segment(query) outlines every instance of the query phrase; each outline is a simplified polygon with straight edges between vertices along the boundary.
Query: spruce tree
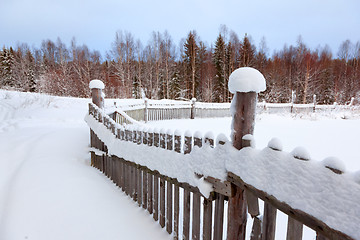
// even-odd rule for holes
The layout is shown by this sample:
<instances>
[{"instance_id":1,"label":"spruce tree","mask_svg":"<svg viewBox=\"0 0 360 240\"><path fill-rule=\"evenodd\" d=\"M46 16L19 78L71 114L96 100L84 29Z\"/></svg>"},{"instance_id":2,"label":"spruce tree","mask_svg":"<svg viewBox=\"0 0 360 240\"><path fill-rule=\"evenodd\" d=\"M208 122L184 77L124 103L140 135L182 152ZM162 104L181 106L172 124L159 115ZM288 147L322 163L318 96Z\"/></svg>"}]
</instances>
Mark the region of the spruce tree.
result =
<instances>
[{"instance_id":1,"label":"spruce tree","mask_svg":"<svg viewBox=\"0 0 360 240\"><path fill-rule=\"evenodd\" d=\"M25 58L25 66L26 72L25 72L27 80L28 88L30 92L35 92L36 90L36 86L35 67L35 63L34 58L30 50L29 49L26 53Z\"/></svg>"},{"instance_id":2,"label":"spruce tree","mask_svg":"<svg viewBox=\"0 0 360 240\"><path fill-rule=\"evenodd\" d=\"M15 87L14 86L14 78L13 74L14 58L14 53L11 47L10 50L3 47L3 49L0 54L0 64L1 70L2 68L0 79L2 87L3 86Z\"/></svg>"},{"instance_id":3,"label":"spruce tree","mask_svg":"<svg viewBox=\"0 0 360 240\"><path fill-rule=\"evenodd\" d=\"M213 54L213 61L215 68L215 79L216 77L214 100L217 102L225 102L224 89L226 83L225 78L225 74L226 70L225 65L225 61L226 54L225 43L221 34L219 34L215 44L215 48Z\"/></svg>"},{"instance_id":4,"label":"spruce tree","mask_svg":"<svg viewBox=\"0 0 360 240\"><path fill-rule=\"evenodd\" d=\"M255 47L251 44L250 40L247 35L246 33L245 35L241 45L240 52L240 67L244 67L248 66L252 67L254 66L255 54Z\"/></svg>"},{"instance_id":5,"label":"spruce tree","mask_svg":"<svg viewBox=\"0 0 360 240\"><path fill-rule=\"evenodd\" d=\"M194 31L190 31L184 45L184 54L183 58L186 65L186 79L187 77L186 85L188 92L188 98L196 98L196 90L198 86L198 80L199 82L198 73L199 66L198 59L199 48L196 39L196 32Z\"/></svg>"}]
</instances>

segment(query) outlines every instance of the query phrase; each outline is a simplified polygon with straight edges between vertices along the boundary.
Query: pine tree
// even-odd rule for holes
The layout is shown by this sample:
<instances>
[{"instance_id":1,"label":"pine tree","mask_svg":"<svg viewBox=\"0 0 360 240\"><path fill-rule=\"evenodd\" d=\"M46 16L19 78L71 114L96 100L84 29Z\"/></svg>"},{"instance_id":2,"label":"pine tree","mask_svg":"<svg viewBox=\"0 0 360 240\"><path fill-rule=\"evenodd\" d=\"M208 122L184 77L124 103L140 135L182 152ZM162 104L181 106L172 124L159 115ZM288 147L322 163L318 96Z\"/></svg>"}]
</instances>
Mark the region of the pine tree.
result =
<instances>
[{"instance_id":1,"label":"pine tree","mask_svg":"<svg viewBox=\"0 0 360 240\"><path fill-rule=\"evenodd\" d=\"M226 54L225 43L221 34L219 34L215 44L215 48L213 54L213 62L215 66L215 76L216 80L215 87L215 93L214 97L216 102L224 102L226 97L225 96L226 92L225 94L224 88L226 88L226 78L225 74L226 70L225 64L226 66Z\"/></svg>"},{"instance_id":2,"label":"pine tree","mask_svg":"<svg viewBox=\"0 0 360 240\"><path fill-rule=\"evenodd\" d=\"M253 66L254 66L255 54L255 47L251 44L250 40L247 35L246 33L245 35L241 45L240 52L240 67Z\"/></svg>"},{"instance_id":3,"label":"pine tree","mask_svg":"<svg viewBox=\"0 0 360 240\"><path fill-rule=\"evenodd\" d=\"M0 53L0 68L2 69L0 79L0 84L1 86L5 86L14 87L14 78L13 74L14 58L14 52L12 48L10 46L10 49L6 49L4 46L3 49Z\"/></svg>"},{"instance_id":4,"label":"pine tree","mask_svg":"<svg viewBox=\"0 0 360 240\"><path fill-rule=\"evenodd\" d=\"M36 86L35 67L35 63L34 58L30 50L29 49L26 53L25 58L25 67L26 71L25 73L29 91L31 92L35 92L36 90Z\"/></svg>"},{"instance_id":5,"label":"pine tree","mask_svg":"<svg viewBox=\"0 0 360 240\"><path fill-rule=\"evenodd\" d=\"M187 88L189 91L188 98L196 98L196 90L199 84L198 71L199 67L198 58L199 49L198 45L196 41L196 32L194 31L190 31L184 45L184 54L183 58L186 65L187 80L186 82Z\"/></svg>"}]
</instances>

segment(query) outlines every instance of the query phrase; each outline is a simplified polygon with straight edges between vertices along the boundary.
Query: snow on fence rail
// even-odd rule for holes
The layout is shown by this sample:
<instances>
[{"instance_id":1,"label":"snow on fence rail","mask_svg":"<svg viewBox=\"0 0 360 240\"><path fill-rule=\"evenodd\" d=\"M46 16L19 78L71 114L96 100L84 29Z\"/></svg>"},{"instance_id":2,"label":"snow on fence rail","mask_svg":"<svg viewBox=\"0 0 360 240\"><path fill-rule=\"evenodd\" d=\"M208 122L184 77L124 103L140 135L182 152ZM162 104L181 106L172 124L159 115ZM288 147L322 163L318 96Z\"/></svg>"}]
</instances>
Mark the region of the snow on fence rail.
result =
<instances>
[{"instance_id":1,"label":"snow on fence rail","mask_svg":"<svg viewBox=\"0 0 360 240\"><path fill-rule=\"evenodd\" d=\"M343 170L337 161L327 159L320 163L311 160L305 150L297 149L290 153L283 152L281 145L276 139L270 141L268 147L262 150L251 148L251 136L243 134L252 132L256 101L256 93L249 93L236 93L232 108L234 129L232 143L222 134L215 139L209 134L204 136L187 132L184 137L178 132L148 129L143 125L137 124L120 125L95 105L90 104L86 120L91 130L91 164L101 170L148 212L176 239L193 239L222 239L224 235L229 239L245 239L245 229L248 212L253 220L251 239L275 239L276 209L288 214L287 239L302 239L303 223L317 232L317 239L360 239L359 227L360 223L360 208L357 201L360 197L360 173L350 174L343 174ZM225 202L228 202L227 229L224 228ZM259 198L264 201L264 214L260 217ZM179 199L183 190L183 205ZM235 109L246 109L239 112Z\"/></svg>"}]
</instances>

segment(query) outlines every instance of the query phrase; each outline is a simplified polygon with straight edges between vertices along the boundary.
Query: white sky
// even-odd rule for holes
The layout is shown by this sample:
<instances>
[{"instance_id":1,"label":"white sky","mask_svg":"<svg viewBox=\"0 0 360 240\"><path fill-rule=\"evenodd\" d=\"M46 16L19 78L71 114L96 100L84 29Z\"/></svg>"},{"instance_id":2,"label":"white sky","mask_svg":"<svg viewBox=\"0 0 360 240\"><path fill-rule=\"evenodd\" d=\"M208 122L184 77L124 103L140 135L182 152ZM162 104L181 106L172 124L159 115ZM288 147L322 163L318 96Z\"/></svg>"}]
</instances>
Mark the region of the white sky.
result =
<instances>
[{"instance_id":1,"label":"white sky","mask_svg":"<svg viewBox=\"0 0 360 240\"><path fill-rule=\"evenodd\" d=\"M249 1L239 0L175 0L126 0L0 0L0 46L16 46L20 41L39 48L42 40L50 39L54 41L59 37L68 47L72 37L76 38L78 44L86 44L91 50L98 50L103 54L111 48L111 44L114 40L116 31L121 30L130 32L145 45L149 39L152 31L163 31L168 30L177 46L181 38L185 38L190 30L196 30L201 39L209 44L214 43L219 32L219 25L224 24L231 30L235 31L241 40L245 33L251 36L257 48L262 37L265 36L270 55L275 50L282 49L285 43L289 45L296 45L297 37L301 35L306 45L313 49L328 44L335 55L341 43L347 39L354 43L360 40L360 0L253 0Z\"/></svg>"}]
</instances>

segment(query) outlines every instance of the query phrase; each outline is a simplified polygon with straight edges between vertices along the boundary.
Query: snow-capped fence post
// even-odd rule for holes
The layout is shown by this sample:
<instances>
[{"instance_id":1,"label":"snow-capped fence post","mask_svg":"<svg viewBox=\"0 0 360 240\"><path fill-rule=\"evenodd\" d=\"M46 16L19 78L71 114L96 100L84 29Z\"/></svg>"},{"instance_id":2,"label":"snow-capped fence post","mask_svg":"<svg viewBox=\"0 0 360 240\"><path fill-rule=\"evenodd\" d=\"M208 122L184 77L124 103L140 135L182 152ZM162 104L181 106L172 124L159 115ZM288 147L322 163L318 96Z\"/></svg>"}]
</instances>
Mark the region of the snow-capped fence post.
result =
<instances>
[{"instance_id":1,"label":"snow-capped fence post","mask_svg":"<svg viewBox=\"0 0 360 240\"><path fill-rule=\"evenodd\" d=\"M313 97L313 112L315 112L316 108L316 94L314 94Z\"/></svg>"},{"instance_id":2,"label":"snow-capped fence post","mask_svg":"<svg viewBox=\"0 0 360 240\"><path fill-rule=\"evenodd\" d=\"M263 76L258 70L248 67L236 69L231 75L228 83L230 92L235 94L232 103L231 110L233 118L232 123L233 128L232 131L232 142L234 147L240 150L243 146L242 137L247 134L253 134L255 121L255 117L257 98L257 93L266 90L266 84L265 79ZM245 239L247 215L247 209L244 190L233 184L232 188L234 192L233 197L229 197L228 206L228 220L227 239Z\"/></svg>"},{"instance_id":3,"label":"snow-capped fence post","mask_svg":"<svg viewBox=\"0 0 360 240\"><path fill-rule=\"evenodd\" d=\"M190 118L193 119L195 118L195 113L196 109L195 108L196 98L192 98L191 101L191 114Z\"/></svg>"},{"instance_id":4,"label":"snow-capped fence post","mask_svg":"<svg viewBox=\"0 0 360 240\"><path fill-rule=\"evenodd\" d=\"M95 80L90 81L89 86L89 87L91 90L92 102L100 108L102 109L104 106L104 100L102 90L103 90L105 86L103 82L100 80L95 79Z\"/></svg>"}]
</instances>

